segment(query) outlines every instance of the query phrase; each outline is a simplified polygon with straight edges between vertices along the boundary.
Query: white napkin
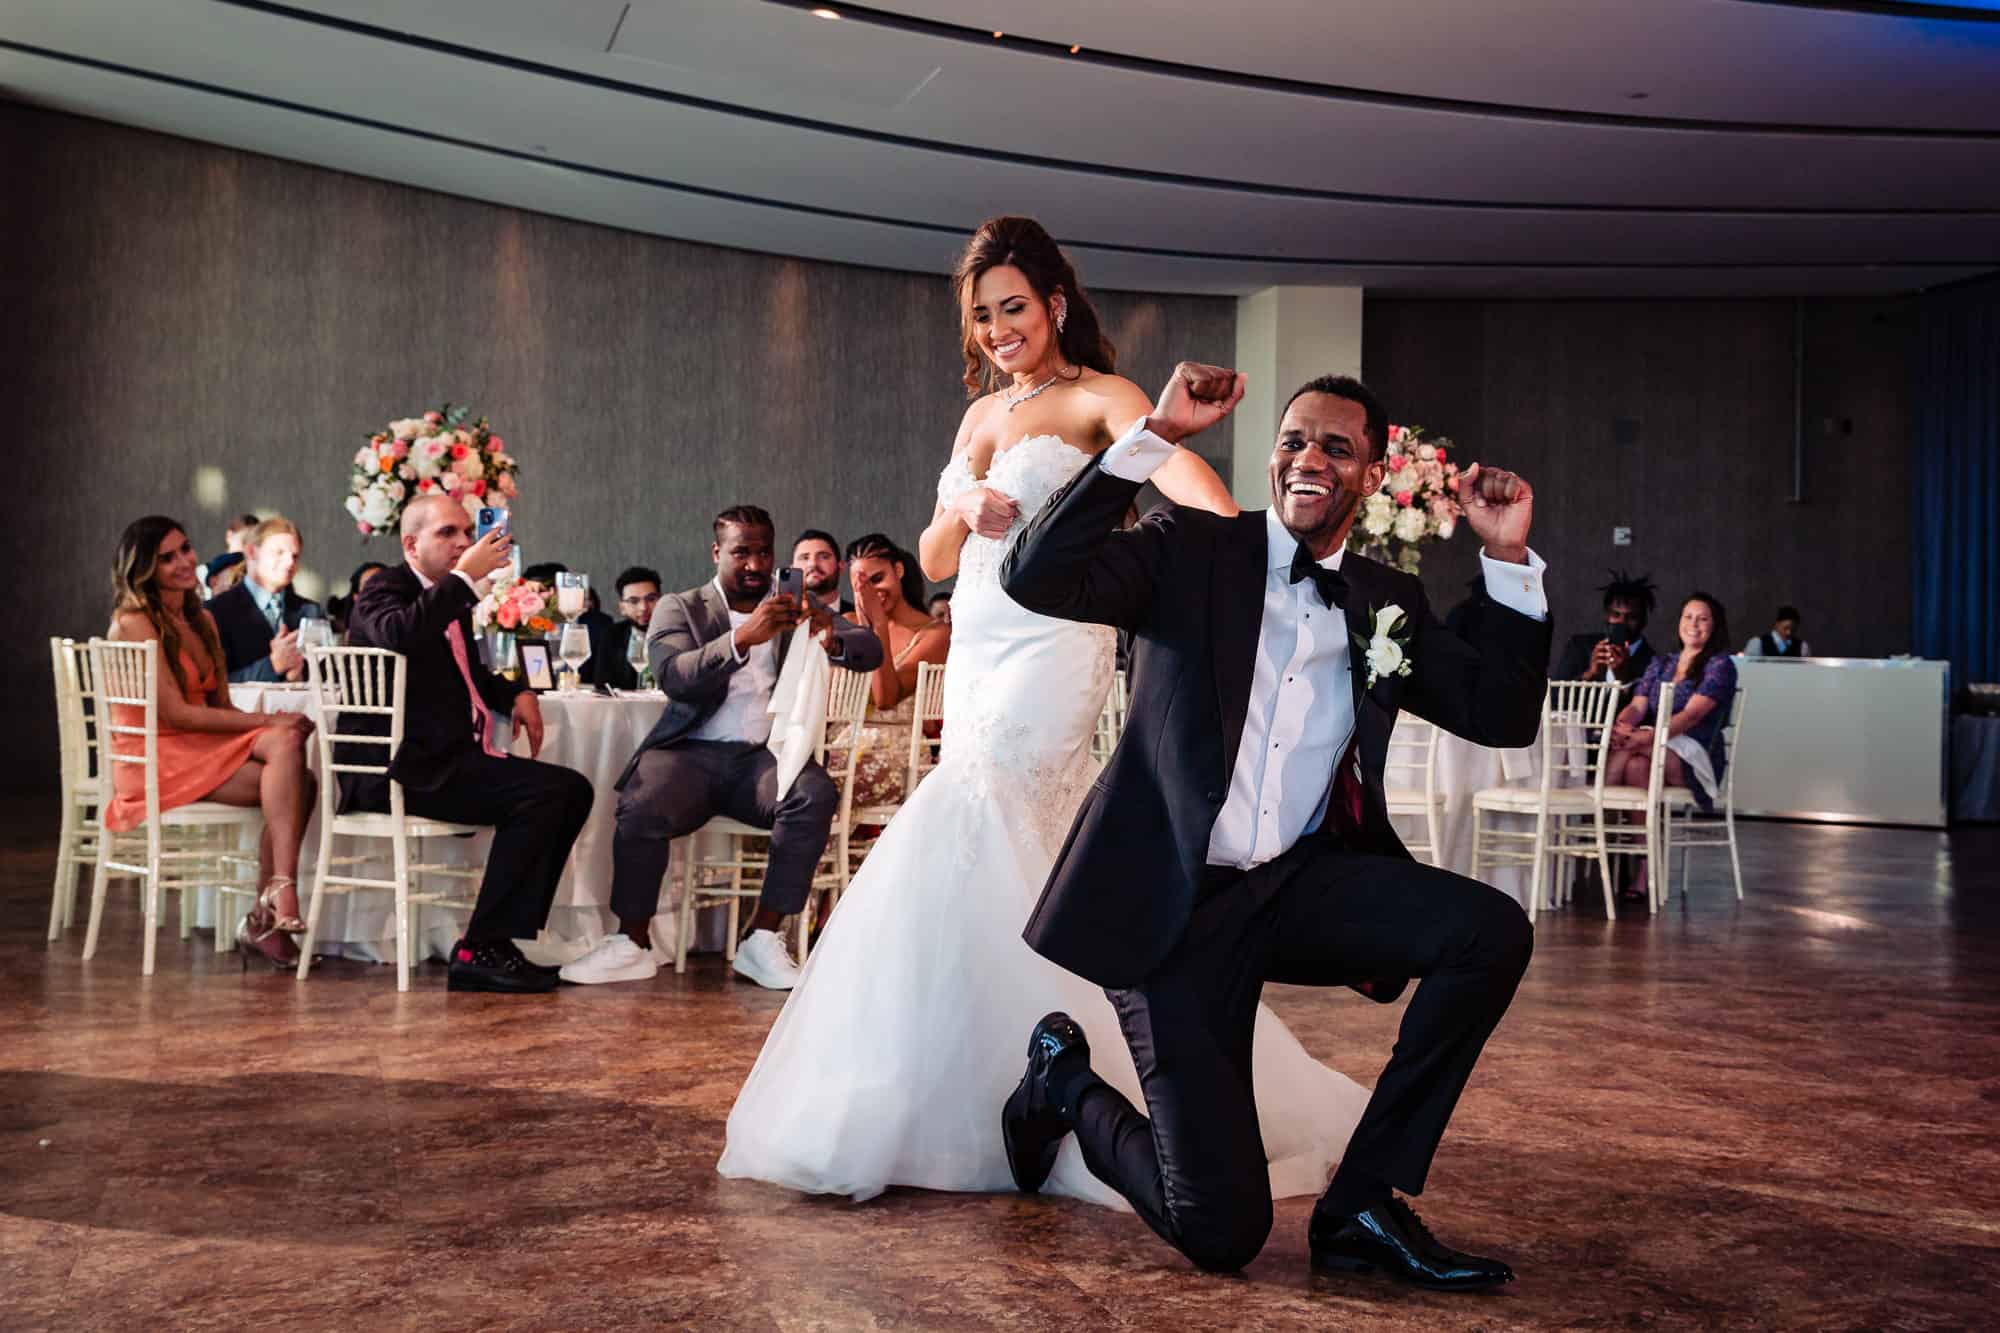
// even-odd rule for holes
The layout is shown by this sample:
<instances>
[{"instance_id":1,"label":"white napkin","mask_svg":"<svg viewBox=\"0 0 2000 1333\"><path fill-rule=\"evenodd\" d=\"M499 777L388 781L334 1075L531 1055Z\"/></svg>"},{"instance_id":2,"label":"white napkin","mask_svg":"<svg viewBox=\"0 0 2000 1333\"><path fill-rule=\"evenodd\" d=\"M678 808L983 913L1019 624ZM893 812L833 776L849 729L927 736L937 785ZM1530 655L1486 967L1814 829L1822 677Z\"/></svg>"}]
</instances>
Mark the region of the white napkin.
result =
<instances>
[{"instance_id":1,"label":"white napkin","mask_svg":"<svg viewBox=\"0 0 2000 1333\"><path fill-rule=\"evenodd\" d=\"M778 761L778 799L782 800L811 757L824 730L831 671L830 661L812 637L810 622L796 627L768 709L774 720L767 745Z\"/></svg>"}]
</instances>

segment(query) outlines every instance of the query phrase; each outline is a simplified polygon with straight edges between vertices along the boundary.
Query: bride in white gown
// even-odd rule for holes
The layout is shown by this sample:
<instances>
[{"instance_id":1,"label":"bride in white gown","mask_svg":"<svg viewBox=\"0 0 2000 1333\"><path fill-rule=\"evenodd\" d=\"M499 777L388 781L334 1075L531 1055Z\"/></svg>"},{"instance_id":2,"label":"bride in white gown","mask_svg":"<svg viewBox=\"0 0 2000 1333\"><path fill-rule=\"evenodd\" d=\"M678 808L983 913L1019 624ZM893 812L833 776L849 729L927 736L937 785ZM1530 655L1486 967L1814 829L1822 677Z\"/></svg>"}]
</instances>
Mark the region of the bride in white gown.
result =
<instances>
[{"instance_id":1,"label":"bride in white gown","mask_svg":"<svg viewBox=\"0 0 2000 1333\"><path fill-rule=\"evenodd\" d=\"M1003 389L973 403L938 485L938 513L922 539L924 571L934 579L956 572L941 761L889 824L827 923L730 1114L720 1173L865 1200L892 1184L973 1192L1013 1188L999 1129L1001 1105L1021 1075L1023 1035L1049 1010L1066 1009L1089 1032L1115 1033L1118 1019L1102 990L1033 953L1020 937L1096 767L1088 748L1113 672L1112 631L1034 615L1008 599L997 578L1007 548L1052 492L1151 406L1138 387L1110 373L1110 349L1061 251L1031 219L998 218L979 229L958 268L970 388L980 355L997 367ZM1268 1009L1259 1007L1253 1052L1258 1108L1275 1197L1321 1192L1367 1102L1367 1090L1315 1061ZM1234 511L1218 477L1186 451L1155 479L1176 502ZM1126 1202L1089 1172L1071 1137L1044 1189L1122 1208ZM1115 1038L1092 1046L1094 1070L1138 1106L1145 1105L1126 1046Z\"/></svg>"}]
</instances>

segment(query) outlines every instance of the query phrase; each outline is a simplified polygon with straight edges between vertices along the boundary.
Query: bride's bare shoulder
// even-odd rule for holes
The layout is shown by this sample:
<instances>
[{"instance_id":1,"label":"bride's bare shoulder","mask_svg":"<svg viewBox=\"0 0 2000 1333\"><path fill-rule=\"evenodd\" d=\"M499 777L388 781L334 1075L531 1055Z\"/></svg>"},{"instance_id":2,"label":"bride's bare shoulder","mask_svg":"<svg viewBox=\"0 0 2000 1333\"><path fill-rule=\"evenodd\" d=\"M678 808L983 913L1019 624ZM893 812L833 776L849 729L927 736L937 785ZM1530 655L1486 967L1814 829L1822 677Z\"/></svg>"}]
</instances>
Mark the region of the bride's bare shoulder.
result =
<instances>
[{"instance_id":1,"label":"bride's bare shoulder","mask_svg":"<svg viewBox=\"0 0 2000 1333\"><path fill-rule=\"evenodd\" d=\"M967 452L980 434L982 428L989 419L993 406L1001 396L998 392L983 395L969 404L963 417L952 447L952 456L956 457Z\"/></svg>"}]
</instances>

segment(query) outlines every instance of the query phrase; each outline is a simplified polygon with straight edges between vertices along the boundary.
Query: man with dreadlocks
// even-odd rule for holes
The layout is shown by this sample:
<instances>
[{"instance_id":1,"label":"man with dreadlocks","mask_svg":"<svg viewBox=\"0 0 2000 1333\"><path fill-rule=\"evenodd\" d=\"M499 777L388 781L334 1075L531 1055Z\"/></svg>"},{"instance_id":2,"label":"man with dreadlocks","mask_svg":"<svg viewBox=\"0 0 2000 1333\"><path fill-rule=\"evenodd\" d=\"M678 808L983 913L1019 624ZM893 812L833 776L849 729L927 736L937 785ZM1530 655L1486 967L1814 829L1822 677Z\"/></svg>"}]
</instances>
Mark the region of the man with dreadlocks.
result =
<instances>
[{"instance_id":1,"label":"man with dreadlocks","mask_svg":"<svg viewBox=\"0 0 2000 1333\"><path fill-rule=\"evenodd\" d=\"M1612 569L1610 581L1601 587L1606 624L1605 632L1585 632L1570 637L1551 678L1562 680L1601 681L1609 675L1628 687L1642 675L1655 652L1643 633L1657 599L1656 588L1649 575L1634 576Z\"/></svg>"}]
</instances>

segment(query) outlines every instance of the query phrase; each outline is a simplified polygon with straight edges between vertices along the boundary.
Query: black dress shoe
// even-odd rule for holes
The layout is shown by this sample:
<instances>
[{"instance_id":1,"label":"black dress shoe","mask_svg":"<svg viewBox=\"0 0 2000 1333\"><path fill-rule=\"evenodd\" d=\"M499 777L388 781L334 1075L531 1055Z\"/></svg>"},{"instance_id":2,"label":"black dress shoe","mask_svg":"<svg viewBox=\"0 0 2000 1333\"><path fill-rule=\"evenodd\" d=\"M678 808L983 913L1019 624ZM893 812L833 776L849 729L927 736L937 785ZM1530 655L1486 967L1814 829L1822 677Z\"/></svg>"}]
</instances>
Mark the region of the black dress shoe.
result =
<instances>
[{"instance_id":1,"label":"black dress shoe","mask_svg":"<svg viewBox=\"0 0 2000 1333\"><path fill-rule=\"evenodd\" d=\"M1027 1071L1003 1107L1001 1129L1009 1166L1019 1190L1037 1193L1052 1171L1062 1139L1072 1128L1055 1092L1089 1067L1089 1047L1081 1027L1065 1013L1051 1012L1038 1023L1030 1038Z\"/></svg>"},{"instance_id":2,"label":"black dress shoe","mask_svg":"<svg viewBox=\"0 0 2000 1333\"><path fill-rule=\"evenodd\" d=\"M1407 1203L1395 1197L1342 1219L1314 1213L1309 1230L1312 1268L1330 1273L1365 1274L1379 1272L1429 1289L1472 1292L1513 1281L1513 1271L1504 1263L1455 1251L1438 1242Z\"/></svg>"},{"instance_id":3,"label":"black dress shoe","mask_svg":"<svg viewBox=\"0 0 2000 1333\"><path fill-rule=\"evenodd\" d=\"M475 945L461 939L454 945L447 980L448 992L545 993L555 990L558 983L557 969L545 969L530 963L511 941Z\"/></svg>"}]
</instances>

